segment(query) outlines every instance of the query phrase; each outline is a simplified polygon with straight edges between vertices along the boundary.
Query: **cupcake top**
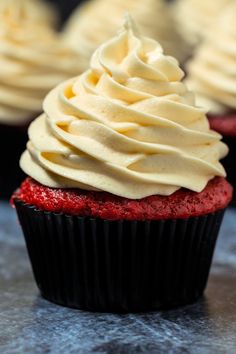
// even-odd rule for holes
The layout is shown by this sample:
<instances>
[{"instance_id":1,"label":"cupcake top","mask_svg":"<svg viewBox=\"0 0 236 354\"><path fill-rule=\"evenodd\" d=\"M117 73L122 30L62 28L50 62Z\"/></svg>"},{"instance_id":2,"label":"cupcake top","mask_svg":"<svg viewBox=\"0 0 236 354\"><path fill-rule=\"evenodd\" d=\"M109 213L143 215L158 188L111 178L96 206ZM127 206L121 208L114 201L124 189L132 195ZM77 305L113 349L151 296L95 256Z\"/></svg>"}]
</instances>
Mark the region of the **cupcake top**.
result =
<instances>
[{"instance_id":1,"label":"cupcake top","mask_svg":"<svg viewBox=\"0 0 236 354\"><path fill-rule=\"evenodd\" d=\"M179 28L182 29L182 34L188 43L194 45L196 44L204 38L208 30L214 23L220 15L224 9L226 5L233 0L178 0L176 4L172 7L179 23Z\"/></svg>"},{"instance_id":2,"label":"cupcake top","mask_svg":"<svg viewBox=\"0 0 236 354\"><path fill-rule=\"evenodd\" d=\"M187 81L190 88L196 91L198 103L210 109L210 113L217 114L227 113L227 112L236 110L236 26L236 3L231 3L233 4L228 6L225 12L214 27L209 33L207 40L202 44L196 56L188 65L189 77Z\"/></svg>"},{"instance_id":3,"label":"cupcake top","mask_svg":"<svg viewBox=\"0 0 236 354\"><path fill-rule=\"evenodd\" d=\"M183 73L175 59L164 55L161 46L156 41L141 36L129 17L127 17L125 24L117 36L98 48L92 57L89 70L78 77L61 84L48 94L44 102L44 113L32 123L29 129L29 141L20 163L25 173L44 185L51 187L72 188L79 188L87 190L106 191L119 196L136 199L156 194L169 195L182 187L199 192L203 190L209 180L217 176L225 176L225 172L219 160L227 154L227 148L220 140L221 136L215 132L211 131L204 110L195 106L193 95L181 81Z\"/></svg>"},{"instance_id":4,"label":"cupcake top","mask_svg":"<svg viewBox=\"0 0 236 354\"><path fill-rule=\"evenodd\" d=\"M7 17L11 22L15 17L18 21L19 17L26 21L32 21L46 25L54 25L58 22L57 12L55 8L51 4L47 3L42 0L0 0L0 16L1 22L6 20Z\"/></svg>"},{"instance_id":5,"label":"cupcake top","mask_svg":"<svg viewBox=\"0 0 236 354\"><path fill-rule=\"evenodd\" d=\"M117 29L122 25L122 20L123 16L126 11L130 12L134 18L138 23L143 34L160 42L167 54L173 55L181 61L186 58L186 53L185 46L181 37L177 32L174 19L168 7L163 0L92 0L79 7L70 18L65 29L65 39L74 47L83 52L84 56L89 60L92 54L97 47L115 34Z\"/></svg>"},{"instance_id":6,"label":"cupcake top","mask_svg":"<svg viewBox=\"0 0 236 354\"><path fill-rule=\"evenodd\" d=\"M28 120L33 118L42 111L42 102L46 94L57 84L72 76L80 73L85 69L77 52L68 47L61 41L59 36L49 26L43 25L36 20L39 13L29 10L34 8L33 1L27 0L20 0L16 2L12 0L1 0L0 11L0 65L1 69L0 74L0 122L8 124L25 124Z\"/></svg>"}]
</instances>

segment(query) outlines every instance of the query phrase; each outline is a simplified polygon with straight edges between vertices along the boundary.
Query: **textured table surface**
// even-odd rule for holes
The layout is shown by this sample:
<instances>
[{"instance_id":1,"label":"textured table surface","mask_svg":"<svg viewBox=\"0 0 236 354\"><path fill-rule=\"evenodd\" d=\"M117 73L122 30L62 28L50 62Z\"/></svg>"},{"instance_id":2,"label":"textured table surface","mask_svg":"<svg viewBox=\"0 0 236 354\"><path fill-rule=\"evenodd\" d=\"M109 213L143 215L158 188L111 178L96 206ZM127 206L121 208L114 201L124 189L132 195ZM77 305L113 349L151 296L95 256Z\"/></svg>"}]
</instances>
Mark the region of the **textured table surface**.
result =
<instances>
[{"instance_id":1,"label":"textured table surface","mask_svg":"<svg viewBox=\"0 0 236 354\"><path fill-rule=\"evenodd\" d=\"M23 353L53 353L57 354L78 353L103 353L112 354L157 353L161 354L174 353L202 353L236 353L236 211L229 210L226 215L217 246L208 287L204 298L195 304L174 310L144 314L116 315L91 313L63 308L52 304L40 298L33 280L23 238L14 213L6 203L0 202L0 353L6 354Z\"/></svg>"}]
</instances>

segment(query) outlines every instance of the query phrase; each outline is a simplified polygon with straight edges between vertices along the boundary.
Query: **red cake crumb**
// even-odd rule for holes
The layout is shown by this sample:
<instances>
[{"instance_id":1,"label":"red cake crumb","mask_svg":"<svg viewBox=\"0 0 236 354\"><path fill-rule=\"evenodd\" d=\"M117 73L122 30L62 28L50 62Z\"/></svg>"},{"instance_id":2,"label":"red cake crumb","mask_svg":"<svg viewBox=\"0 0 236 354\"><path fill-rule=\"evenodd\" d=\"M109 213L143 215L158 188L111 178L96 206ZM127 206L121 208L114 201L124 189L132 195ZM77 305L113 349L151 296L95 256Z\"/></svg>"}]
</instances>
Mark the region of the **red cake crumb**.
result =
<instances>
[{"instance_id":1,"label":"red cake crumb","mask_svg":"<svg viewBox=\"0 0 236 354\"><path fill-rule=\"evenodd\" d=\"M224 136L236 137L236 112L235 114L231 114L214 116L208 116L211 128L212 129L218 132Z\"/></svg>"},{"instance_id":2,"label":"red cake crumb","mask_svg":"<svg viewBox=\"0 0 236 354\"><path fill-rule=\"evenodd\" d=\"M185 218L207 214L225 208L229 203L232 197L232 186L223 178L217 177L210 181L204 190L200 193L196 193L182 188L170 196L162 196L154 195L138 200L133 200L116 196L106 192L96 192L72 189L56 189L43 186L31 178L26 179L12 197L12 202L17 199L26 203L34 206L41 210L71 215L86 216L111 220L118 220L122 219L129 220L151 220L166 219Z\"/></svg>"}]
</instances>

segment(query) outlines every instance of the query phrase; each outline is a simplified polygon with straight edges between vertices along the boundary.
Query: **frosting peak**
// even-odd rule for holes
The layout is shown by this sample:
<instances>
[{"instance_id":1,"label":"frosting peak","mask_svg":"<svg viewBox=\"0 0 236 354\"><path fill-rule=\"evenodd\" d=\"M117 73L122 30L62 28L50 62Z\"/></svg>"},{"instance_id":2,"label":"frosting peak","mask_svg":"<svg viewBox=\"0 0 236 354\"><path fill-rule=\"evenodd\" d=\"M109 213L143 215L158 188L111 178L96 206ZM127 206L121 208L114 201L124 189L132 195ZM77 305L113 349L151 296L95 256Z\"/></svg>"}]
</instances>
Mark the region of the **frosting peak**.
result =
<instances>
[{"instance_id":1,"label":"frosting peak","mask_svg":"<svg viewBox=\"0 0 236 354\"><path fill-rule=\"evenodd\" d=\"M167 53L175 56L181 61L185 60L187 54L184 41L178 32L174 17L170 11L168 5L162 0L89 0L84 4L79 6L72 15L67 24L64 32L66 41L73 47L81 52L88 60L96 48L115 34L116 29L122 25L122 19L123 15L126 11L130 12L132 16L138 23L143 34L159 41Z\"/></svg>"},{"instance_id":2,"label":"frosting peak","mask_svg":"<svg viewBox=\"0 0 236 354\"><path fill-rule=\"evenodd\" d=\"M127 31L131 30L133 34L137 36L138 38L140 35L137 25L136 27L136 24L130 15L127 11L124 17L125 21L124 19L123 27L121 28L120 32Z\"/></svg>"},{"instance_id":3,"label":"frosting peak","mask_svg":"<svg viewBox=\"0 0 236 354\"><path fill-rule=\"evenodd\" d=\"M81 75L58 86L44 100L44 114L32 123L29 130L29 141L27 148L21 159L21 166L26 173L41 183L50 187L77 188L104 191L132 199L136 199L155 194L168 195L182 187L200 192L214 176L224 176L225 172L218 160L227 154L227 148L220 140L220 135L210 130L204 111L194 106L194 97L180 80L184 75L175 59L164 55L161 46L155 41L137 34L130 19L126 17L126 23L118 35L98 48L91 59L90 69Z\"/></svg>"}]
</instances>

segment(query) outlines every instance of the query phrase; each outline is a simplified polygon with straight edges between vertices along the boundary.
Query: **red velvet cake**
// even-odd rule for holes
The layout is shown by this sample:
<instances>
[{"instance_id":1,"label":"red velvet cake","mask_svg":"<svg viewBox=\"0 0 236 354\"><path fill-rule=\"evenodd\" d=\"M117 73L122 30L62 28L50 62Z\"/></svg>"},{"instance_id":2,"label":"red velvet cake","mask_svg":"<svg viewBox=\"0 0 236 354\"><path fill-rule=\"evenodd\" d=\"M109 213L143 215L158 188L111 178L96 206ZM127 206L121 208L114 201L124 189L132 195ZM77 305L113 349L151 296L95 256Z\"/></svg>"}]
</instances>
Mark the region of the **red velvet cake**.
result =
<instances>
[{"instance_id":1,"label":"red velvet cake","mask_svg":"<svg viewBox=\"0 0 236 354\"><path fill-rule=\"evenodd\" d=\"M41 210L46 211L71 215L86 216L111 220L154 220L165 219L186 218L203 215L214 212L217 210L224 209L230 201L232 196L232 186L223 178L218 177L210 181L204 190L200 193L196 193L185 189L181 189L171 195L166 197L157 195L151 196L138 200L133 200L116 196L105 192L94 192L79 190L55 189L43 186L31 178L27 178L13 197L13 199L18 199Z\"/></svg>"}]
</instances>

